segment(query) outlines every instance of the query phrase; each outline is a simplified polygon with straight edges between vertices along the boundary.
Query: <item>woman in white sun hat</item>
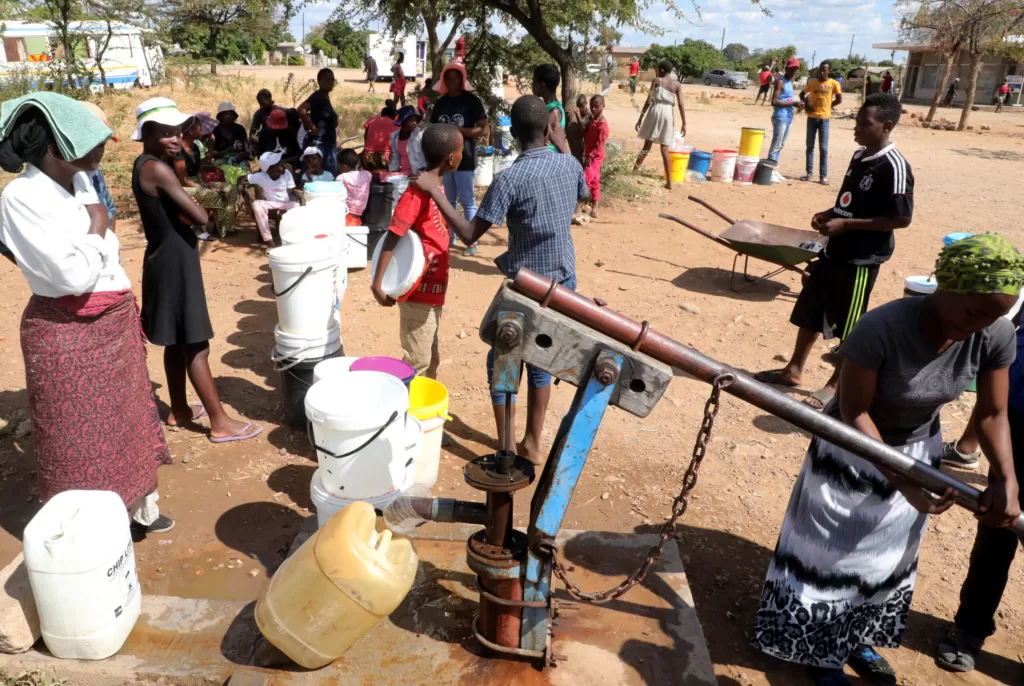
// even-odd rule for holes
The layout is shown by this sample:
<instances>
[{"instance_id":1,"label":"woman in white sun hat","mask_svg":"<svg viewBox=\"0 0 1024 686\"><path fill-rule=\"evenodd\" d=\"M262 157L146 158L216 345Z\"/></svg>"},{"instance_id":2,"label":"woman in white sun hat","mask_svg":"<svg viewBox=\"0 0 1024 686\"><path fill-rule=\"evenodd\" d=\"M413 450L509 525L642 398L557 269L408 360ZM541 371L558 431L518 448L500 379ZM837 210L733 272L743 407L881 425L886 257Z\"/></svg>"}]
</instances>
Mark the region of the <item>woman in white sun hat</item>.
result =
<instances>
[{"instance_id":1,"label":"woman in white sun hat","mask_svg":"<svg viewBox=\"0 0 1024 686\"><path fill-rule=\"evenodd\" d=\"M150 342L165 347L164 364L172 413L167 423L174 425L186 425L208 414L210 422L210 441L218 443L256 437L262 430L260 426L230 417L221 405L209 365L209 340L213 335L204 289L195 226L203 226L208 220L207 211L185 193L171 165L180 148L179 135L192 119L191 115L179 111L172 99L153 98L136 107L137 126L132 138L143 142L143 151L133 165L132 186L147 241L142 277L142 327ZM186 395L186 377L190 379L201 402L189 405Z\"/></svg>"}]
</instances>

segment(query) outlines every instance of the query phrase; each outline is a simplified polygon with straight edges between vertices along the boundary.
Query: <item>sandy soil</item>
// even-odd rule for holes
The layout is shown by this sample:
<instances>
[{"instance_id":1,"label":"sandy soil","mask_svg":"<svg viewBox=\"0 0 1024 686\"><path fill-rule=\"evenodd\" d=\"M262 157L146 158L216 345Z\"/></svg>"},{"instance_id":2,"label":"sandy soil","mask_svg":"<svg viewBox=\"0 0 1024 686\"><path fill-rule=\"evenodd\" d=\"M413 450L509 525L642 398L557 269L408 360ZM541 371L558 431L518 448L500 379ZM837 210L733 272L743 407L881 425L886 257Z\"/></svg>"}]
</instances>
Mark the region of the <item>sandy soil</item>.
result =
<instances>
[{"instance_id":1,"label":"sandy soil","mask_svg":"<svg viewBox=\"0 0 1024 686\"><path fill-rule=\"evenodd\" d=\"M267 429L257 441L214 446L201 431L179 430L166 433L176 462L160 471L161 506L179 522L175 530L137 545L144 591L193 597L254 598L277 565L303 518L312 511L308 487L316 462L305 436L282 428L277 376L269 359L276 314L266 262L251 225L227 241L204 244L202 257L207 294L215 331L211 360L223 399L238 413ZM609 206L600 220L575 232L580 291L607 299L611 307L739 368L765 369L790 352L795 332L787 321L799 281L785 273L738 295L728 289L731 252L656 215L674 213L717 233L726 224L685 197L695 193L734 217L762 219L805 229L813 212L830 207L837 189L793 181L771 187L715 185L660 190L653 155L641 183L651 189L646 201ZM808 684L801 670L756 654L747 644L764 574L809 436L733 398L725 399L691 507L683 522L681 550L720 681L723 686ZM992 133L947 133L900 125L895 138L917 177L914 225L898 234L896 255L881 270L872 305L900 297L904 276L928 273L947 232L997 230L1024 247L1016 193L1024 167L1024 116L977 113L972 121L996 126ZM566 520L570 528L648 532L662 523L690 455L708 388L699 382L678 377L652 415L642 422L620 411L609 411ZM975 674L949 675L933 666L933 651L956 607L975 527L971 514L957 509L931 521L921 556L917 594L902 649L885 651L907 685L1012 683L1024 681L1024 566L1016 562L998 620L999 630L987 645ZM495 448L484 368L485 347L475 331L501 279L491 260L506 248L503 229L485 236L477 258L453 254L450 293L441 330L441 379L451 391L453 445L443 455L436 495L479 498L461 479L464 462ZM0 441L0 560L14 556L24 525L38 507L31 436ZM699 104L699 88L689 89L689 142L704 150L737 146L741 126L768 126L769 109L749 106L754 90ZM0 271L0 288L9 294L0 307L0 417L24 417L26 403L17 323L29 293L22 276L10 266ZM378 309L368 291L368 271L352 272L344 309L345 353L400 355L397 312ZM136 220L119 222L124 266L138 288L145 239ZM832 178L838 181L854 148L851 119L834 121L831 137ZM615 90L607 108L614 136L632 139L637 103ZM783 156L781 170L787 177L802 174L804 120L799 119ZM942 416L948 437L960 434L974 398L967 396L946 408ZM556 387L546 432L549 439L572 397L572 388ZM151 348L149 369L163 411L167 400L160 348ZM810 366L808 389L819 386L831 372L820 343ZM125 124L114 157L134 155ZM984 483L984 470L957 475L976 486ZM524 521L526 499L520 497L519 520ZM751 272L765 272L764 263L751 263Z\"/></svg>"}]
</instances>

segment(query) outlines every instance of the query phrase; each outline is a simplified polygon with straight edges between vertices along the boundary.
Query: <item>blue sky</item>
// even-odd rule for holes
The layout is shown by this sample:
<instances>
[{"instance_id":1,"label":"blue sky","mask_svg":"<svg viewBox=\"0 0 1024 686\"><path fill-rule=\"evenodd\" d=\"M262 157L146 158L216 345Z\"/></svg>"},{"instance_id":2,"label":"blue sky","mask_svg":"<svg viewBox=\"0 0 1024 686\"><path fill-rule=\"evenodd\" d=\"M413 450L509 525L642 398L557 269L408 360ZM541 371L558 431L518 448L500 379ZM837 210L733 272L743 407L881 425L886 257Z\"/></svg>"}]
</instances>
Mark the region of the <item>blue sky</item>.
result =
<instances>
[{"instance_id":1,"label":"blue sky","mask_svg":"<svg viewBox=\"0 0 1024 686\"><path fill-rule=\"evenodd\" d=\"M700 19L690 8L685 19L678 18L663 5L654 5L646 13L646 18L656 25L670 27L660 36L645 35L632 30L624 30L623 44L642 46L652 43L671 44L687 38L703 39L717 46L721 42L722 28L726 29L725 43L740 42L751 48L795 45L801 58L808 60L816 53L815 61L828 57L845 57L854 34L854 52L867 55L876 60L889 58L889 52L870 49L872 43L897 39L896 18L891 0L762 0L774 15L766 18L750 0L696 0L701 10ZM307 29L327 19L338 4L333 2L309 7L304 11ZM302 17L301 13L291 21L291 29L297 40L301 37ZM679 7L687 8L687 0L680 0ZM896 62L906 57L897 52Z\"/></svg>"}]
</instances>

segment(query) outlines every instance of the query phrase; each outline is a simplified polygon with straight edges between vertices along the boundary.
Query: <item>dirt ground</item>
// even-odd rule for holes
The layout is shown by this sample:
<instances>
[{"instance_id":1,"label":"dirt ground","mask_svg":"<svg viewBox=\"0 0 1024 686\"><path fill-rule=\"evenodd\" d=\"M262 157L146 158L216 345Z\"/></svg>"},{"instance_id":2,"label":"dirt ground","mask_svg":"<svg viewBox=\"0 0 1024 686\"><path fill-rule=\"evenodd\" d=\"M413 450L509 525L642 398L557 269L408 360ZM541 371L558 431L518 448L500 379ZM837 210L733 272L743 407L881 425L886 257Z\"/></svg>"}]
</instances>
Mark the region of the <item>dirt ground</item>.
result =
<instances>
[{"instance_id":1,"label":"dirt ground","mask_svg":"<svg viewBox=\"0 0 1024 686\"><path fill-rule=\"evenodd\" d=\"M303 518L313 511L308 491L316 460L305 436L282 427L277 375L270 360L276 314L266 260L251 224L227 240L203 245L204 278L214 330L211 361L223 400L237 413L267 429L258 440L214 446L200 430L167 431L175 463L160 471L161 507L179 523L172 532L139 543L137 554L145 592L195 597L254 599L280 561ZM650 190L647 200L609 205L600 220L574 232L580 292L605 298L613 308L741 369L754 370L774 366L790 352L795 334L787 319L800 282L786 273L736 295L729 290L730 251L656 215L672 213L716 232L726 228L721 220L685 198L695 193L733 216L808 228L811 213L830 207L854 145L850 118L832 124L830 161L833 187L790 181L775 186L683 185L669 193L660 188L653 154L639 182ZM682 523L681 553L722 686L810 684L802 670L763 656L747 646L763 578L809 436L736 399L726 397L690 509ZM901 297L904 276L929 273L945 234L956 231L998 231L1024 247L1017 196L1024 167L1024 116L975 112L971 122L995 127L988 133L936 132L915 127L907 114L894 137L914 171L916 208L913 226L898 233L895 257L881 269L871 305ZM663 521L689 459L708 387L697 381L677 377L652 415L641 421L618 410L608 412L567 517L568 528L650 532ZM934 667L933 652L955 610L976 526L968 511L956 509L931 521L922 551L916 596L901 650L884 650L907 685L1024 684L1024 565L1016 562L998 619L999 628L970 676L951 675ZM453 253L450 291L441 330L442 364L439 378L450 389L453 445L443 453L435 495L479 499L461 480L466 460L495 449L484 365L485 347L475 330L501 278L491 261L506 248L506 232L495 228L483 239L478 257ZM0 561L14 556L25 524L38 508L31 435L0 441ZM688 143L705 150L736 147L742 125L770 128L768 107L752 107L753 89L700 104L698 87L688 88ZM24 418L26 405L18 325L29 291L21 274L10 266L0 271L0 288L9 294L0 307L0 417ZM352 272L342 315L346 355L399 354L397 312L378 309L369 293L368 270ZM119 222L123 263L138 290L145 241L136 219ZM632 140L639 102L616 89L607 109L614 137ZM804 120L799 118L782 157L781 173L794 178L802 173ZM974 399L968 395L944 409L943 422L948 438L961 432ZM148 364L162 411L168 410L161 350L152 346ZM549 441L573 394L564 384L555 390L546 433ZM112 160L131 159L137 148L128 138L130 120L114 121L122 142L111 145ZM823 342L811 362L807 391L823 383L830 373ZM284 78L280 70L249 70L248 78L267 84ZM984 469L956 476L983 487ZM121 171L113 182L118 197L128 190ZM518 522L525 521L527 498L519 497ZM765 272L765 263L751 263L751 272Z\"/></svg>"}]
</instances>

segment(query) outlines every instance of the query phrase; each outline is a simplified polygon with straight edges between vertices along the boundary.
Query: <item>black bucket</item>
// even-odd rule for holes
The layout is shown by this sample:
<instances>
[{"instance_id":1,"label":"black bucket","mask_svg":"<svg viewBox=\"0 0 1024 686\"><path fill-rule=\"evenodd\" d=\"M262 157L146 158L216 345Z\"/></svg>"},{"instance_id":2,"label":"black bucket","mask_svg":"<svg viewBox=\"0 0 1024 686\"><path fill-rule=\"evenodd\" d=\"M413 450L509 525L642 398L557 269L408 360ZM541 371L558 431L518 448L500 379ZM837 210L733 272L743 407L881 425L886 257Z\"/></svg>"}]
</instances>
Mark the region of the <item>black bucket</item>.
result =
<instances>
[{"instance_id":1,"label":"black bucket","mask_svg":"<svg viewBox=\"0 0 1024 686\"><path fill-rule=\"evenodd\" d=\"M297 362L291 358L285 358L277 363L276 368L280 376L280 385L285 415L285 424L290 428L300 431L305 431L307 422L304 407L305 396L313 381L313 370L318 363L324 360L344 355L343 345L335 352L325 357L306 359Z\"/></svg>"},{"instance_id":2,"label":"black bucket","mask_svg":"<svg viewBox=\"0 0 1024 686\"><path fill-rule=\"evenodd\" d=\"M771 185L773 174L777 167L777 162L769 159L761 159L756 168L753 182L757 185Z\"/></svg>"}]
</instances>

